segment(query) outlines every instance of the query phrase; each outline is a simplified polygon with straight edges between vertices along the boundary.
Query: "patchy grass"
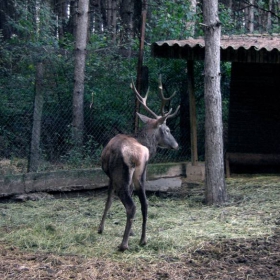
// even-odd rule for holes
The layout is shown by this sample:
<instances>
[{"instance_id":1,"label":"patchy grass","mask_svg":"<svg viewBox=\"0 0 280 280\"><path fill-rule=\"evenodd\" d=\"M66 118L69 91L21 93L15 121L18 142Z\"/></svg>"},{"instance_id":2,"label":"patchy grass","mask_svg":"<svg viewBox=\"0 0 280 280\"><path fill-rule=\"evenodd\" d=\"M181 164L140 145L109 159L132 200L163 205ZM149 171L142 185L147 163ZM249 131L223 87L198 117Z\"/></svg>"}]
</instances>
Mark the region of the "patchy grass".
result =
<instances>
[{"instance_id":1,"label":"patchy grass","mask_svg":"<svg viewBox=\"0 0 280 280\"><path fill-rule=\"evenodd\" d=\"M21 250L46 252L61 255L76 255L89 258L93 257L131 263L141 260L149 263L164 259L178 259L183 256L202 249L206 243L234 239L249 239L272 235L279 226L280 220L280 181L278 176L264 176L246 177L242 176L227 180L227 186L230 199L228 203L221 207L203 205L203 191L201 186L189 189L186 182L180 195L170 194L166 199L153 195L149 196L148 230L147 229L148 244L142 248L139 244L142 218L138 198L134 197L137 204L137 212L133 229L136 236L131 236L129 241L130 249L122 254L116 250L121 241L126 220L124 208L118 200L114 202L106 221L103 235L97 234L97 230L105 204L106 192L97 192L90 196L84 196L51 200L31 201L20 203L0 203L0 243L11 246L15 246Z\"/></svg>"},{"instance_id":2,"label":"patchy grass","mask_svg":"<svg viewBox=\"0 0 280 280\"><path fill-rule=\"evenodd\" d=\"M173 279L206 279L240 280L247 279L280 279L280 181L278 176L244 176L226 180L230 198L227 204L220 207L207 206L202 203L204 195L202 186L185 183L180 191L159 197L154 195L149 195L148 244L144 247L139 246L141 222L140 206L136 198L138 211L135 220L134 228L135 236L130 237L130 250L123 253L117 252L117 245L121 242L125 221L125 212L119 200L114 203L106 222L104 235L97 235L97 228L103 211L106 191L96 192L89 196L71 197L70 193L63 197L52 200L30 201L22 203L0 203L0 271L1 279L6 280L54 279L59 280L73 279L82 280L94 279L98 280L111 279L117 280L128 279Z\"/></svg>"}]
</instances>

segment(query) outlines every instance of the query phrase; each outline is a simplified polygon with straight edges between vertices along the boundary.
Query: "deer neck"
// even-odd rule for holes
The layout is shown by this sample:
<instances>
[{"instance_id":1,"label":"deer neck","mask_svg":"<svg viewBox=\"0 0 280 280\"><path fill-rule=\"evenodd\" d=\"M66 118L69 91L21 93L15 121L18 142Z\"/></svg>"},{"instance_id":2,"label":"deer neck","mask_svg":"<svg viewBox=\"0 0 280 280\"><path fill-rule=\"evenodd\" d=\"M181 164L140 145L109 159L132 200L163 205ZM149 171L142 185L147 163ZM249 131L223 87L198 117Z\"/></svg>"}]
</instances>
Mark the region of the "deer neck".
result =
<instances>
[{"instance_id":1,"label":"deer neck","mask_svg":"<svg viewBox=\"0 0 280 280\"><path fill-rule=\"evenodd\" d=\"M151 158L153 158L155 156L158 144L157 136L158 130L152 129L145 129L145 128L139 132L136 138L141 144L145 146L149 149L150 157Z\"/></svg>"}]
</instances>

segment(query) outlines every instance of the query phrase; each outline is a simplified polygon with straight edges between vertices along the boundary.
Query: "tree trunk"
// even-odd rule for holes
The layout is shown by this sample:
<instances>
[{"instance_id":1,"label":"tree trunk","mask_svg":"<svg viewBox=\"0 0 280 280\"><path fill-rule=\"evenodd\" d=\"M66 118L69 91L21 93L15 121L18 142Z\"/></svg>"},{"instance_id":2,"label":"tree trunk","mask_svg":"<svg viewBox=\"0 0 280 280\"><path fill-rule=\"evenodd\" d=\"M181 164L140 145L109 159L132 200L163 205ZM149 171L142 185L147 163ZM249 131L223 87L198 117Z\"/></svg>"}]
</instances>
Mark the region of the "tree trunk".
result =
<instances>
[{"instance_id":1,"label":"tree trunk","mask_svg":"<svg viewBox=\"0 0 280 280\"><path fill-rule=\"evenodd\" d=\"M143 1L134 1L134 5L133 22L133 35L134 37L137 36L141 33L141 28L142 16L141 16L143 8L142 9L143 4L145 5L145 0L141 0ZM146 1L147 2L148 0Z\"/></svg>"},{"instance_id":2,"label":"tree trunk","mask_svg":"<svg viewBox=\"0 0 280 280\"><path fill-rule=\"evenodd\" d=\"M42 82L43 84L44 67L42 62L37 65L36 74L35 97L34 101L33 122L31 141L30 155L29 162L28 171L31 172L37 172L39 166L40 158L40 151L41 129L41 125L43 106L43 87Z\"/></svg>"},{"instance_id":3,"label":"tree trunk","mask_svg":"<svg viewBox=\"0 0 280 280\"><path fill-rule=\"evenodd\" d=\"M93 14L92 19L90 24L92 25L92 29L94 29L95 32L100 33L101 33L102 29L102 21L101 4L101 0L91 0L91 4L93 7ZM92 32L92 30L90 31Z\"/></svg>"},{"instance_id":4,"label":"tree trunk","mask_svg":"<svg viewBox=\"0 0 280 280\"><path fill-rule=\"evenodd\" d=\"M254 5L254 0L250 0L250 4L251 4L249 8L249 32L252 33L254 32L254 10L253 3Z\"/></svg>"},{"instance_id":5,"label":"tree trunk","mask_svg":"<svg viewBox=\"0 0 280 280\"><path fill-rule=\"evenodd\" d=\"M84 86L86 50L87 40L88 14L89 0L79 0L77 14L77 24L75 38L76 39L75 46L76 53L75 56L75 66L74 77L75 85L74 83L73 102L73 122L72 124L73 142L76 147L82 146L83 141L84 112Z\"/></svg>"},{"instance_id":6,"label":"tree trunk","mask_svg":"<svg viewBox=\"0 0 280 280\"><path fill-rule=\"evenodd\" d=\"M120 13L122 28L121 34L120 34L121 54L125 57L130 57L131 55L131 42L133 34L133 20L134 6L134 2L131 0L122 0L120 4Z\"/></svg>"},{"instance_id":7,"label":"tree trunk","mask_svg":"<svg viewBox=\"0 0 280 280\"><path fill-rule=\"evenodd\" d=\"M7 39L11 37L14 31L12 26L9 24L8 23L9 18L13 20L16 20L15 11L15 7L13 1L3 0L1 1L0 2L0 29L2 32L4 38Z\"/></svg>"},{"instance_id":8,"label":"tree trunk","mask_svg":"<svg viewBox=\"0 0 280 280\"><path fill-rule=\"evenodd\" d=\"M205 76L204 80L205 114L205 146L206 190L206 200L208 204L220 204L226 201L227 197L225 183L223 149L223 133L222 112L222 108L220 84L220 79L221 75L220 70L220 48L221 26L218 16L218 0L210 0L208 1L204 1L203 10L205 29Z\"/></svg>"},{"instance_id":9,"label":"tree trunk","mask_svg":"<svg viewBox=\"0 0 280 280\"><path fill-rule=\"evenodd\" d=\"M115 44L117 37L117 1L115 0L113 2L112 0L112 5L111 22L112 38L112 40Z\"/></svg>"},{"instance_id":10,"label":"tree trunk","mask_svg":"<svg viewBox=\"0 0 280 280\"><path fill-rule=\"evenodd\" d=\"M104 2L106 3L107 16L107 25L109 26L107 26L110 30L112 23L112 2L115 0L108 0Z\"/></svg>"},{"instance_id":11,"label":"tree trunk","mask_svg":"<svg viewBox=\"0 0 280 280\"><path fill-rule=\"evenodd\" d=\"M269 11L267 14L267 24L266 31L269 32L271 28L271 24L272 24L271 18L272 4L272 0L269 0L268 7L269 5L268 9Z\"/></svg>"},{"instance_id":12,"label":"tree trunk","mask_svg":"<svg viewBox=\"0 0 280 280\"><path fill-rule=\"evenodd\" d=\"M68 14L67 16L68 10L68 5L67 1L63 1L59 4L58 9L58 16L59 24L58 31L59 39L62 40L64 36L66 29L66 23L68 19Z\"/></svg>"}]
</instances>

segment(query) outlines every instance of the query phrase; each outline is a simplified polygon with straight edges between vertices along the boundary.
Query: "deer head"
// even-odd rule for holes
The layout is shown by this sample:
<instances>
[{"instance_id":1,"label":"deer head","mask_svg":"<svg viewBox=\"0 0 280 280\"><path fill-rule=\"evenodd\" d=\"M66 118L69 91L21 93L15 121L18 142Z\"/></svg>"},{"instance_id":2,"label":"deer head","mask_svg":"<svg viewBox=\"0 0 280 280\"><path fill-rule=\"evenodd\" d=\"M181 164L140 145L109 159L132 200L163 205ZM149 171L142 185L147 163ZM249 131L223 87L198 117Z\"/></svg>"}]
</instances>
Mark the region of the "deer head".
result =
<instances>
[{"instance_id":1,"label":"deer head","mask_svg":"<svg viewBox=\"0 0 280 280\"><path fill-rule=\"evenodd\" d=\"M132 80L131 87L135 94L137 99L143 107L148 113L155 118L148 117L137 112L137 114L141 120L145 125L143 130L139 133L138 138L139 142L146 146L150 149L152 157L155 153L156 147L151 147L151 142L152 138L149 134L155 134L156 146L161 148L178 149L178 144L173 136L170 132L169 128L166 124L167 119L171 118L176 116L180 107L180 104L174 113L172 113L172 108L167 112L164 111L165 106L167 102L168 102L175 96L176 92L173 93L170 97L166 98L163 93L163 88L161 76L159 78L159 91L161 99L161 108L160 106L161 115L158 115L147 106L147 100L149 92L149 88L146 94L143 98L137 90L133 81ZM142 137L140 136L142 132ZM145 143L148 141L150 143Z\"/></svg>"}]
</instances>

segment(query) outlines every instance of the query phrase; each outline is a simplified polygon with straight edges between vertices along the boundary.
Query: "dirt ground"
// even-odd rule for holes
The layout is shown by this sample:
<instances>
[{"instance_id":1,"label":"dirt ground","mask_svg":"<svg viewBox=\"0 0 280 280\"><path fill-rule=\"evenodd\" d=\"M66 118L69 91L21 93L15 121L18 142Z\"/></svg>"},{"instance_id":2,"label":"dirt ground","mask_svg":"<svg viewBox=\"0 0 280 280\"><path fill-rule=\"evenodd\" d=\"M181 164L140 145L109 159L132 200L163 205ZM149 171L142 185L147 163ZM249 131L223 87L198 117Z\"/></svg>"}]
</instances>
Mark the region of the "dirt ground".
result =
<instances>
[{"instance_id":1,"label":"dirt ground","mask_svg":"<svg viewBox=\"0 0 280 280\"><path fill-rule=\"evenodd\" d=\"M219 279L227 280L232 279L280 279L280 232L276 232L274 236L250 240L232 240L214 243L209 243L199 250L196 250L193 254L182 256L177 259L171 259L164 255L157 263L148 263L140 260L134 265L97 259L86 259L75 256L59 256L51 254L35 253L27 253L11 247L0 246L0 271L1 279L19 279L23 280L32 279L129 279Z\"/></svg>"}]
</instances>

